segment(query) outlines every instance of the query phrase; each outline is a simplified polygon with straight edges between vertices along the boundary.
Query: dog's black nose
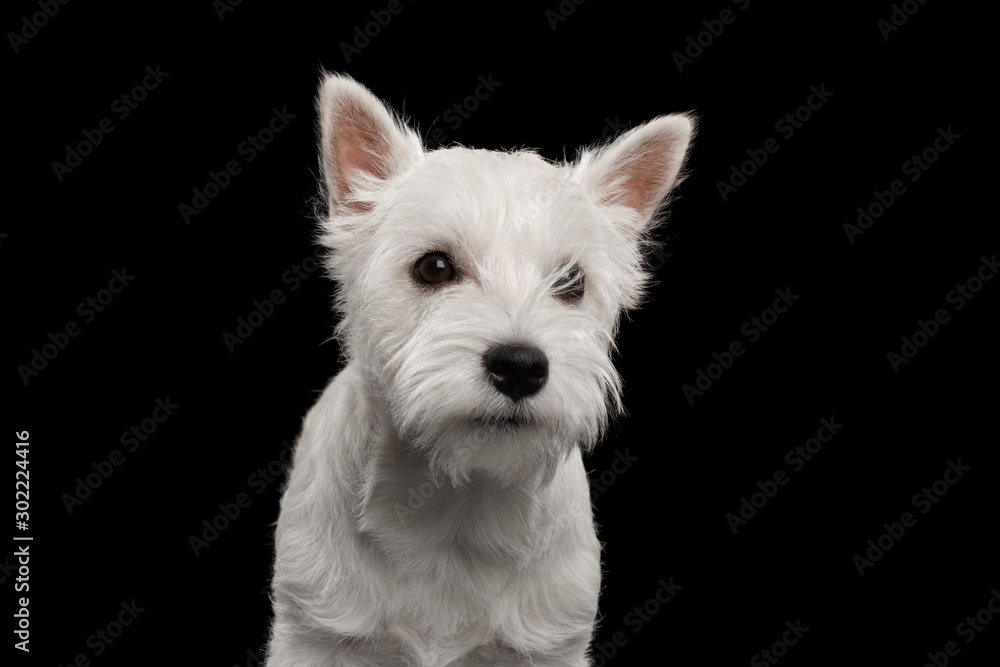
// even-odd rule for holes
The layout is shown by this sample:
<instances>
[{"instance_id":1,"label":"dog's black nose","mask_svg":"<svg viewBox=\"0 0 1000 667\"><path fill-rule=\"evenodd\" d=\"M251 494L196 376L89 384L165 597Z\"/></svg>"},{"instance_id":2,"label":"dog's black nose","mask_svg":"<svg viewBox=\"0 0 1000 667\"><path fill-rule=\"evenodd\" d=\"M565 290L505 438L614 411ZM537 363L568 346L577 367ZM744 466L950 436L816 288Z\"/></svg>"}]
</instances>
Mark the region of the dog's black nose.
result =
<instances>
[{"instance_id":1,"label":"dog's black nose","mask_svg":"<svg viewBox=\"0 0 1000 667\"><path fill-rule=\"evenodd\" d=\"M546 355L538 348L516 345L499 345L490 349L484 356L485 365L491 382L499 391L513 399L515 402L540 390L546 382L548 371L548 361Z\"/></svg>"}]
</instances>

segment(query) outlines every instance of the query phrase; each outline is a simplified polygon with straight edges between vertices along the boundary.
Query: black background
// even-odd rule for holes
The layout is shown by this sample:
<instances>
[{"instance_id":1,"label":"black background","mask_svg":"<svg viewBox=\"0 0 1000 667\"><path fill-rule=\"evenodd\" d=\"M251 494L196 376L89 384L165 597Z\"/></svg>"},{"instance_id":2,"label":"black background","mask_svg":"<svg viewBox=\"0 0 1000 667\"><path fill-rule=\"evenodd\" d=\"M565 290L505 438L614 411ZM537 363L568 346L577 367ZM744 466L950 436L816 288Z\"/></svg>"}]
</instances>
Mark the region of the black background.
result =
<instances>
[{"instance_id":1,"label":"black background","mask_svg":"<svg viewBox=\"0 0 1000 667\"><path fill-rule=\"evenodd\" d=\"M996 444L996 279L958 310L945 296L996 253L995 212L984 203L995 178L993 131L973 115L993 85L983 70L986 16L938 2L925 3L885 40L878 24L895 11L888 1L849 11L833 3L709 3L652 10L590 0L553 24L556 0L525 11L492 4L456 10L410 2L347 60L343 50L387 3L326 3L306 8L246 1L223 15L209 2L172 7L70 2L34 32L22 22L41 11L36 3L7 4L4 31L34 35L14 48L7 37L7 198L14 208L0 228L8 378L4 417L10 453L15 431L30 430L30 528L31 542L30 584L31 654L15 651L18 663L69 665L82 653L96 665L165 664L246 665L266 639L270 608L266 595L281 482L251 485L250 476L276 459L339 362L329 307L332 284L317 271L294 292L281 276L311 254L316 170L313 100L320 68L349 73L411 118L424 134L442 127L450 140L482 148L536 147L548 159L571 158L612 124L633 126L661 113L692 110L700 116L699 133L667 227L650 300L623 324L618 357L628 411L587 463L594 480L613 480L595 499L606 568L596 664L746 664L781 637L787 620L810 628L779 663L922 665L949 641L958 641L957 665L987 665L1000 651L998 619L967 644L955 626L984 607L1000 580L997 563L997 469L986 457ZM772 305L778 288L800 299L690 405L681 388L741 335L742 324ZM187 225L178 208L233 158L244 169ZM231 354L222 337L276 288L287 300ZM725 518L781 468L791 479L734 535ZM952 317L897 373L886 358L941 307ZM908 510L917 523L860 577L853 560ZM853 244L843 228L897 178L907 189ZM792 473L784 454L816 434L822 417L845 425L801 471ZM770 136L781 146L724 202L717 186ZM958 459L972 468L924 515L910 501ZM72 319L81 331L26 384L19 369ZM107 116L116 127L61 181L52 168ZM189 541L242 492L253 501L196 556ZM135 279L87 324L76 309L124 267ZM133 452L119 438L167 397L179 407ZM237 147L268 124L276 107L296 116L249 164ZM116 449L125 461L69 514L64 499ZM142 82L147 66L169 73L124 120L115 116L112 101ZM932 145L940 127L960 136L915 183L902 164ZM789 139L774 124L808 100L812 85L833 93ZM456 129L442 115L475 92L480 75L501 83ZM88 640L132 600L144 610L110 645ZM682 589L638 627L635 614L670 577ZM673 56L701 34L704 51L679 71ZM709 42L705 24L729 7L736 18ZM3 588L14 609L12 546L3 554ZM637 460L623 472L607 473L625 451ZM10 489L17 459L7 454Z\"/></svg>"}]
</instances>

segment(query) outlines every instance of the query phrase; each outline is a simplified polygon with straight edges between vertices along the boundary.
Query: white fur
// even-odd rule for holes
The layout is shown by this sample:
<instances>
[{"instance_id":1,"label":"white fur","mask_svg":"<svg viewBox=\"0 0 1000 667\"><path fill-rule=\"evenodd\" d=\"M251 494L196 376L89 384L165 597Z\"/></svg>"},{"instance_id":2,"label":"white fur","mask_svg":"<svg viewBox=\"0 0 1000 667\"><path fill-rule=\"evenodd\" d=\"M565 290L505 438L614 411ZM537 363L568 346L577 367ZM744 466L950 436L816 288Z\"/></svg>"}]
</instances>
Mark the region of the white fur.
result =
<instances>
[{"instance_id":1,"label":"white fur","mask_svg":"<svg viewBox=\"0 0 1000 667\"><path fill-rule=\"evenodd\" d=\"M329 248L328 267L337 284L338 335L347 364L305 418L277 524L273 598L275 615L268 667L523 665L587 665L600 587L600 555L581 452L598 442L610 416L620 412L620 379L610 360L620 313L638 304L646 277L642 254L661 204L677 180L694 126L688 116L664 116L631 131L606 148L586 152L578 164L552 164L529 152L502 153L455 147L425 153L416 134L358 83L344 76L325 76L319 96L322 164L330 214L322 223L322 243ZM539 392L515 402L490 385L482 356L497 344L528 344L545 352L549 378ZM414 262L432 250L449 255L459 279L435 289L416 284ZM585 272L585 296L575 304L555 296L553 284L562 271L575 264ZM519 426L497 423L511 417Z\"/></svg>"}]
</instances>

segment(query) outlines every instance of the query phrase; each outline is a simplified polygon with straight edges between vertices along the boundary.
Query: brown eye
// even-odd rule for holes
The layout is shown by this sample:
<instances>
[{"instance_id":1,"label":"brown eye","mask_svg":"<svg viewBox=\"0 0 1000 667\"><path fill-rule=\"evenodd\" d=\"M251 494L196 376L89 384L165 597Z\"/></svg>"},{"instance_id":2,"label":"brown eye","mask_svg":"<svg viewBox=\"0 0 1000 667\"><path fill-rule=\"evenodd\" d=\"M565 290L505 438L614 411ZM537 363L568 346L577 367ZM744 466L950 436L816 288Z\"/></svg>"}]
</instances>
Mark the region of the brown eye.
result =
<instances>
[{"instance_id":1,"label":"brown eye","mask_svg":"<svg viewBox=\"0 0 1000 667\"><path fill-rule=\"evenodd\" d=\"M455 278L455 269L449 258L445 254L436 252L427 254L417 261L414 267L414 277L418 282L429 285L437 285L442 284Z\"/></svg>"},{"instance_id":2,"label":"brown eye","mask_svg":"<svg viewBox=\"0 0 1000 667\"><path fill-rule=\"evenodd\" d=\"M582 269L578 266L574 265L562 273L557 279L554 286L556 296L568 302L576 302L582 299L585 291L584 276Z\"/></svg>"}]
</instances>

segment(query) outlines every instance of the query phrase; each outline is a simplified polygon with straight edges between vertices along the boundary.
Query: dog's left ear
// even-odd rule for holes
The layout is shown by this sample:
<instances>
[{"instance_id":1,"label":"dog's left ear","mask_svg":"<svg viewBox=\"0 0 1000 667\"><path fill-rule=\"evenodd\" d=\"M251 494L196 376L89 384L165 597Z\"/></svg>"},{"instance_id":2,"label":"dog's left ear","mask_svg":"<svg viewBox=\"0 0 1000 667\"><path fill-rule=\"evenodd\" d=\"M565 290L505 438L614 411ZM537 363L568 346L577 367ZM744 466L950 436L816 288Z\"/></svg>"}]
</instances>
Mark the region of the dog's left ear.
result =
<instances>
[{"instance_id":1,"label":"dog's left ear","mask_svg":"<svg viewBox=\"0 0 1000 667\"><path fill-rule=\"evenodd\" d=\"M638 216L630 216L638 228L630 230L637 238L649 226L660 206L677 182L695 129L694 117L682 114L671 114L657 118L629 131L604 148L584 154L574 175L601 204L626 206L636 212Z\"/></svg>"}]
</instances>

